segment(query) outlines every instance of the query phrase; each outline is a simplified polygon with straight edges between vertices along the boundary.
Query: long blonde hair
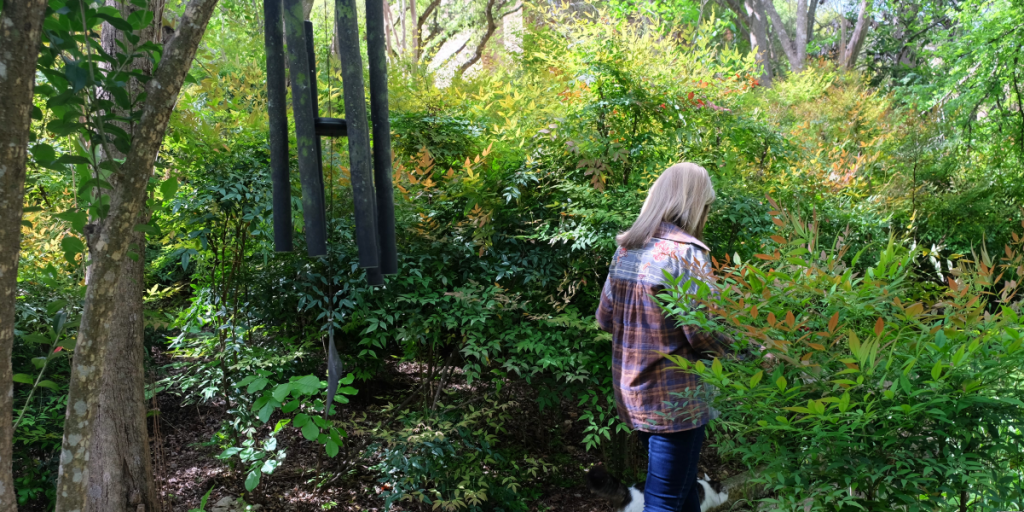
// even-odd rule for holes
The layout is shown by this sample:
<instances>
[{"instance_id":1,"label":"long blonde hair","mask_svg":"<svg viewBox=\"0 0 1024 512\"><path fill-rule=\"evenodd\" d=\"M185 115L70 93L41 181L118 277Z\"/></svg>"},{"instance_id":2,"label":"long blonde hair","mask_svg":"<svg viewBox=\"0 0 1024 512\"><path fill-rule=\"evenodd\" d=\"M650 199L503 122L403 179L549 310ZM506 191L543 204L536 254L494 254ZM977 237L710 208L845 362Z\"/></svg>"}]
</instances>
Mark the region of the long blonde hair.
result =
<instances>
[{"instance_id":1,"label":"long blonde hair","mask_svg":"<svg viewBox=\"0 0 1024 512\"><path fill-rule=\"evenodd\" d=\"M629 229L616 237L619 246L628 249L638 249L644 247L654 235L662 222L672 223L696 238L701 239L710 204L714 201L716 195L708 173L703 167L692 163L679 163L670 167L660 175L651 187L638 217Z\"/></svg>"}]
</instances>

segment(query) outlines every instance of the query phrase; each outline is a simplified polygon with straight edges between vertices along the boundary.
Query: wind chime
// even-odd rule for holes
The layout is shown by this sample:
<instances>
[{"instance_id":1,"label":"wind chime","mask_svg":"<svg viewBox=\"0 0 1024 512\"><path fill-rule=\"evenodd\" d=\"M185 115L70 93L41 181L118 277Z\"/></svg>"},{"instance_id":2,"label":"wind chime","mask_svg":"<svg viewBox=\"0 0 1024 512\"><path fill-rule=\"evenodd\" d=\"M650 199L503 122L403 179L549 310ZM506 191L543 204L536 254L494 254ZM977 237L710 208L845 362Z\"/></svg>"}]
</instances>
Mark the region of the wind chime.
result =
<instances>
[{"instance_id":1,"label":"wind chime","mask_svg":"<svg viewBox=\"0 0 1024 512\"><path fill-rule=\"evenodd\" d=\"M268 0L264 0L271 169L273 188L273 217L275 250L292 251L291 192L289 176L285 73L285 53L291 73L290 77L305 230L308 254L315 257L327 255L327 237L321 137L347 137L355 215L355 236L360 267L366 269L369 284L383 285L383 275L397 274L386 61L382 2L367 2L366 13L373 146L371 156L355 0L335 0L338 52L341 64L346 119L320 117L318 99L312 23L304 19L302 0L282 0Z\"/></svg>"},{"instance_id":2,"label":"wind chime","mask_svg":"<svg viewBox=\"0 0 1024 512\"><path fill-rule=\"evenodd\" d=\"M273 219L275 251L292 251L291 187L289 175L285 69L286 55L289 68L307 250L310 257L327 256L327 235L321 137L347 137L359 266L365 269L368 283L375 286L384 284L383 276L397 274L397 255L395 235L383 2L366 2L366 21L373 144L371 153L355 0L335 0L338 53L341 64L346 119L320 117L312 22L305 20L301 0L264 0L264 7L271 179L273 187ZM334 342L333 294L329 294L328 395L324 415L328 414L343 370Z\"/></svg>"}]
</instances>

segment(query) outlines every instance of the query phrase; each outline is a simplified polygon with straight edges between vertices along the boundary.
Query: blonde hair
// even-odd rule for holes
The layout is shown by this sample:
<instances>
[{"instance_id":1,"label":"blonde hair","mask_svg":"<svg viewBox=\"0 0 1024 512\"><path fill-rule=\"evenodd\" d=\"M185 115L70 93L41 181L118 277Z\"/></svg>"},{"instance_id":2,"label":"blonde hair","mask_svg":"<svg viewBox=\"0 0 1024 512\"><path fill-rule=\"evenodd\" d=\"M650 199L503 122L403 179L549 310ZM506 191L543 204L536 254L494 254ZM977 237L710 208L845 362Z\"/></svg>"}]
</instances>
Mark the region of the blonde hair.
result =
<instances>
[{"instance_id":1,"label":"blonde hair","mask_svg":"<svg viewBox=\"0 0 1024 512\"><path fill-rule=\"evenodd\" d=\"M662 222L672 223L694 237L701 239L709 207L716 197L708 172L701 166L691 163L679 163L670 167L660 175L651 187L638 217L629 229L616 237L619 246L628 249L638 249L644 247L654 235Z\"/></svg>"}]
</instances>

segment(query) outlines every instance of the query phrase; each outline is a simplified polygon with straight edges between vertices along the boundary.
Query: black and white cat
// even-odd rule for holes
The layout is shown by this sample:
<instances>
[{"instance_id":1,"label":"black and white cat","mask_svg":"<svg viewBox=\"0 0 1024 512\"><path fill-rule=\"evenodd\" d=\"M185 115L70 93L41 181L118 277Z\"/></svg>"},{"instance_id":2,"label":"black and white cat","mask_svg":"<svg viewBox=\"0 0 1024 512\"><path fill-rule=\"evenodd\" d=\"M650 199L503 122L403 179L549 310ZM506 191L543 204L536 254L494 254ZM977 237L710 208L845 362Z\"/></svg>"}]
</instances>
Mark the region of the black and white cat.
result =
<instances>
[{"instance_id":1,"label":"black and white cat","mask_svg":"<svg viewBox=\"0 0 1024 512\"><path fill-rule=\"evenodd\" d=\"M596 466L587 473L587 483L591 492L608 501L613 505L615 512L644 512L644 482L630 487L627 487L612 476L602 466ZM719 482L710 480L705 473L704 478L697 478L701 512L706 512L725 503L728 499L728 493L724 490Z\"/></svg>"}]
</instances>

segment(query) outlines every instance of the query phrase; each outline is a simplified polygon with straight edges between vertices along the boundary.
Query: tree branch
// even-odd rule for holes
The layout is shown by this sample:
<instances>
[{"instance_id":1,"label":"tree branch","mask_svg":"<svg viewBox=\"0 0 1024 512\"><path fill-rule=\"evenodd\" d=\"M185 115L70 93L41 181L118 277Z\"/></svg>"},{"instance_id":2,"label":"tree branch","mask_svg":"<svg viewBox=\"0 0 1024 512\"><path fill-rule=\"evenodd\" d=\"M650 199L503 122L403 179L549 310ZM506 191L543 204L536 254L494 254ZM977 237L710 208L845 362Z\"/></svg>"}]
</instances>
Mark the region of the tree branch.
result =
<instances>
[{"instance_id":1,"label":"tree branch","mask_svg":"<svg viewBox=\"0 0 1024 512\"><path fill-rule=\"evenodd\" d=\"M430 4L426 8L423 12L418 18L417 23L417 30L421 31L423 25L436 8L440 7L441 0L432 0Z\"/></svg>"},{"instance_id":2,"label":"tree branch","mask_svg":"<svg viewBox=\"0 0 1024 512\"><path fill-rule=\"evenodd\" d=\"M479 42L471 58L460 66L456 74L460 77L472 66L481 59L484 51L489 40L497 30L497 24L494 16L495 4L495 0L488 0L485 10L486 29ZM499 9L505 6L508 2L506 0L496 7Z\"/></svg>"}]
</instances>

